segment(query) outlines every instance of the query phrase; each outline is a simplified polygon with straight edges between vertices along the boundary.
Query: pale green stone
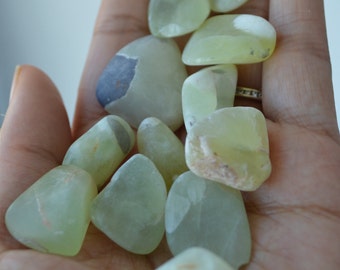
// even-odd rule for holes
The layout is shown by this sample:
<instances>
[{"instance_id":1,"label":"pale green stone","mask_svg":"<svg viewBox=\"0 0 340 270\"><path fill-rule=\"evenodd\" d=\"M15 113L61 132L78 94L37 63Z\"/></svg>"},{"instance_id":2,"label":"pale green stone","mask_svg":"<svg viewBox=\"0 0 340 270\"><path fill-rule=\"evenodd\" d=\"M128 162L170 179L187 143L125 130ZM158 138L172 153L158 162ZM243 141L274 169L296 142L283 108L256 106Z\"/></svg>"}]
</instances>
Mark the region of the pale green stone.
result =
<instances>
[{"instance_id":1,"label":"pale green stone","mask_svg":"<svg viewBox=\"0 0 340 270\"><path fill-rule=\"evenodd\" d=\"M90 220L90 205L92 201L97 194L97 188L91 176L85 171L79 168L69 165L62 165L51 170L44 175L23 193L11 204L6 213L5 220L7 228L11 235L25 246L43 252L69 256L77 255L82 245Z\"/></svg>"},{"instance_id":2,"label":"pale green stone","mask_svg":"<svg viewBox=\"0 0 340 270\"><path fill-rule=\"evenodd\" d=\"M249 0L210 0L211 11L212 10L216 12L228 12L237 8L246 3Z\"/></svg>"},{"instance_id":3,"label":"pale green stone","mask_svg":"<svg viewBox=\"0 0 340 270\"><path fill-rule=\"evenodd\" d=\"M261 17L247 14L240 15L220 15L209 18L191 37L184 49L182 57L183 62L188 65L199 65L226 64L230 63L235 64L245 64L261 62L269 58L273 52L276 42L276 33L274 28L268 21Z\"/></svg>"},{"instance_id":4,"label":"pale green stone","mask_svg":"<svg viewBox=\"0 0 340 270\"><path fill-rule=\"evenodd\" d=\"M120 115L133 127L138 128L141 121L148 117L156 117L163 122L173 130L178 129L183 123L181 99L181 91L182 85L187 76L185 67L181 60L181 53L176 43L171 39L161 39L150 35L136 40L121 49L117 54L129 58L133 58L137 60L137 64L135 70L135 74L124 96L107 105L105 109L112 114Z\"/></svg>"},{"instance_id":5,"label":"pale green stone","mask_svg":"<svg viewBox=\"0 0 340 270\"><path fill-rule=\"evenodd\" d=\"M152 0L149 2L148 17L149 27L152 34L159 37L174 37L186 34L195 30L203 23L210 13L210 9L209 0Z\"/></svg>"},{"instance_id":6,"label":"pale green stone","mask_svg":"<svg viewBox=\"0 0 340 270\"><path fill-rule=\"evenodd\" d=\"M190 247L202 247L209 250L225 260L236 269L249 261L251 249L251 239L249 225L242 197L240 191L231 188L216 182L204 179L190 172L186 172L177 178L170 190L168 196L165 213L165 218L166 238L171 251L175 256Z\"/></svg>"},{"instance_id":7,"label":"pale green stone","mask_svg":"<svg viewBox=\"0 0 340 270\"><path fill-rule=\"evenodd\" d=\"M182 88L182 107L185 126L188 132L194 123L207 116L216 110L225 107L233 107L237 80L237 69L235 65L230 64L228 65L221 65L204 68L188 77L185 81Z\"/></svg>"},{"instance_id":8,"label":"pale green stone","mask_svg":"<svg viewBox=\"0 0 340 270\"><path fill-rule=\"evenodd\" d=\"M162 175L166 183L168 190L175 179L182 173L188 170L185 160L184 147L183 143L179 139L167 126L158 119L151 117L144 120L139 127L137 133L138 151L152 160Z\"/></svg>"},{"instance_id":9,"label":"pale green stone","mask_svg":"<svg viewBox=\"0 0 340 270\"><path fill-rule=\"evenodd\" d=\"M248 191L252 191L258 188L269 176L271 172L271 164L269 154L269 147L268 136L265 118L259 110L251 107L231 107L217 110L209 116L195 124L190 130L186 138L185 149L186 161L189 168L196 174L209 179L217 181L238 189Z\"/></svg>"},{"instance_id":10,"label":"pale green stone","mask_svg":"<svg viewBox=\"0 0 340 270\"><path fill-rule=\"evenodd\" d=\"M91 218L94 225L108 236L114 242L130 252L140 254L147 254L153 251L159 244L164 234L164 212L166 197L166 187L163 178L151 160L140 154L136 154L120 167L114 175L109 183L99 194L93 202L91 210Z\"/></svg>"},{"instance_id":11,"label":"pale green stone","mask_svg":"<svg viewBox=\"0 0 340 270\"><path fill-rule=\"evenodd\" d=\"M63 164L70 164L81 168L89 172L95 181L98 187L101 187L113 173L130 151L134 145L135 140L135 136L133 131L127 122L118 116L110 115L105 117L98 122L90 129L80 137L71 145L66 154L63 161Z\"/></svg>"},{"instance_id":12,"label":"pale green stone","mask_svg":"<svg viewBox=\"0 0 340 270\"><path fill-rule=\"evenodd\" d=\"M182 252L162 265L155 270L233 270L233 268L225 261L210 251L206 249L199 247L192 247Z\"/></svg>"}]
</instances>

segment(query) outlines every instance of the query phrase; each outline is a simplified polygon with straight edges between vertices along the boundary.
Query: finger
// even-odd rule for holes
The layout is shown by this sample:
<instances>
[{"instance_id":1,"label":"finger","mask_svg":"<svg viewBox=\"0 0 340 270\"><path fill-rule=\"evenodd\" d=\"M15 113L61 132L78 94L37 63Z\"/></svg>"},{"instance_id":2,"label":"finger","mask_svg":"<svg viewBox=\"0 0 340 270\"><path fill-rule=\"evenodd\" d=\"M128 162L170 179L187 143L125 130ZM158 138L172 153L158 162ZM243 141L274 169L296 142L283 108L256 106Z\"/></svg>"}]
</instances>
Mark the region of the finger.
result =
<instances>
[{"instance_id":1,"label":"finger","mask_svg":"<svg viewBox=\"0 0 340 270\"><path fill-rule=\"evenodd\" d=\"M272 57L268 61L264 63L262 89L263 87L263 106L266 116L275 121L294 124L314 130L326 132L334 136L338 137L338 131L336 121L330 65L327 42L323 5L323 0L306 0L296 1L274 0L270 2L270 14L269 19L276 29L278 34L278 42L276 50Z\"/></svg>"},{"instance_id":2,"label":"finger","mask_svg":"<svg viewBox=\"0 0 340 270\"><path fill-rule=\"evenodd\" d=\"M1 130L0 139L0 213L1 217L0 222L0 252L12 245L13 243L5 228L4 221L4 214L10 203L22 192L43 174L54 167L60 164L66 151L72 140L67 114L58 91L48 77L39 70L30 66L22 66L17 69L13 84L9 107Z\"/></svg>"},{"instance_id":3,"label":"finger","mask_svg":"<svg viewBox=\"0 0 340 270\"><path fill-rule=\"evenodd\" d=\"M258 90L262 90L262 63L256 63L258 64L238 65L238 81L237 83L239 86L253 88ZM263 0L260 1L256 0L249 0L246 4L242 6L233 12L235 14L251 14L262 17L266 19L268 18L269 6L269 0ZM256 108L261 109L261 103L256 101L245 98L235 97L235 106L241 105L244 106L251 106Z\"/></svg>"},{"instance_id":4,"label":"finger","mask_svg":"<svg viewBox=\"0 0 340 270\"><path fill-rule=\"evenodd\" d=\"M136 1L134 0L103 0L99 12L94 31L91 45L80 84L76 109L73 126L74 135L78 136L88 129L95 122L101 117L106 114L104 110L97 101L95 93L98 79L101 73L107 64L119 49L128 43L142 36L148 34L147 19L147 10L148 0L142 0Z\"/></svg>"}]
</instances>

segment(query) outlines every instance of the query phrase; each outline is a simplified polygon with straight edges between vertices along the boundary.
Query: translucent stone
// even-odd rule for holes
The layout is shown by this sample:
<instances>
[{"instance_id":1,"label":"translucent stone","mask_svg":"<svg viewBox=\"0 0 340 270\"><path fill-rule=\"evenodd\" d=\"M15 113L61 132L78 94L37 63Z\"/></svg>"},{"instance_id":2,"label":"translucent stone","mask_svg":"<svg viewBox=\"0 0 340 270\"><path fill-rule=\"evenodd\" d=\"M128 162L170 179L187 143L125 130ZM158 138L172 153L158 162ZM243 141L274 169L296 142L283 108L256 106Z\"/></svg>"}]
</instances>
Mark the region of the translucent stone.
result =
<instances>
[{"instance_id":1,"label":"translucent stone","mask_svg":"<svg viewBox=\"0 0 340 270\"><path fill-rule=\"evenodd\" d=\"M249 261L251 249L251 236L247 217L242 197L240 191L231 188L216 182L204 179L190 172L186 172L177 178L169 192L165 212L165 220L166 236L169 247L174 256L191 247L202 247L207 249L224 259L235 269Z\"/></svg>"},{"instance_id":2,"label":"translucent stone","mask_svg":"<svg viewBox=\"0 0 340 270\"><path fill-rule=\"evenodd\" d=\"M265 119L263 115L259 110L249 107L231 107L217 110L208 117L196 123L190 130L186 138L185 149L186 161L189 168L196 174L202 177L217 181L238 189L246 191L252 191L256 189L269 177L271 170L271 164L269 154L269 146L268 137Z\"/></svg>"},{"instance_id":3,"label":"translucent stone","mask_svg":"<svg viewBox=\"0 0 340 270\"><path fill-rule=\"evenodd\" d=\"M182 173L188 170L185 160L184 147L183 143L179 139L167 126L158 119L150 117L144 120L139 127L137 133L138 151L152 160L162 175L166 183L168 190L175 179Z\"/></svg>"},{"instance_id":4,"label":"translucent stone","mask_svg":"<svg viewBox=\"0 0 340 270\"><path fill-rule=\"evenodd\" d=\"M114 242L130 252L140 254L147 254L153 251L159 244L164 234L164 212L166 197L166 187L163 178L151 160L140 154L136 154L120 167L114 175L109 183L99 194L93 202L91 210L91 218L94 225L108 236Z\"/></svg>"},{"instance_id":5,"label":"translucent stone","mask_svg":"<svg viewBox=\"0 0 340 270\"><path fill-rule=\"evenodd\" d=\"M79 168L68 165L62 165L51 170L44 175L23 193L11 204L6 213L5 220L7 228L13 237L27 247L43 252L51 253L68 256L76 255L79 251L82 245L90 220L90 205L93 199L97 194L97 189L95 184L90 175L85 171Z\"/></svg>"},{"instance_id":6,"label":"translucent stone","mask_svg":"<svg viewBox=\"0 0 340 270\"><path fill-rule=\"evenodd\" d=\"M63 164L70 164L81 168L89 172L95 181L98 187L101 187L113 173L130 151L134 145L135 139L134 133L128 123L118 116L109 115L105 117L98 122L90 129L80 137L71 145L66 154L63 161Z\"/></svg>"},{"instance_id":7,"label":"translucent stone","mask_svg":"<svg viewBox=\"0 0 340 270\"><path fill-rule=\"evenodd\" d=\"M198 247L192 247L182 252L156 269L157 270L233 270L233 268L225 261L210 251L206 249Z\"/></svg>"},{"instance_id":8,"label":"translucent stone","mask_svg":"<svg viewBox=\"0 0 340 270\"><path fill-rule=\"evenodd\" d=\"M129 124L137 129L142 120L148 117L155 117L161 120L173 130L175 130L183 124L181 97L181 91L182 85L187 75L185 67L181 60L181 53L176 43L170 39L161 39L150 35L136 40L122 48L111 60L103 72L99 79L96 92L98 100L107 111L111 114L118 115L125 119Z\"/></svg>"},{"instance_id":9,"label":"translucent stone","mask_svg":"<svg viewBox=\"0 0 340 270\"><path fill-rule=\"evenodd\" d=\"M268 21L261 17L247 14L240 15L220 15L209 18L192 36L186 45L183 52L182 59L185 64L190 65L199 65L226 64L230 63L235 64L245 64L261 62L269 58L273 52L276 42L276 33L274 28Z\"/></svg>"},{"instance_id":10,"label":"translucent stone","mask_svg":"<svg viewBox=\"0 0 340 270\"><path fill-rule=\"evenodd\" d=\"M195 30L203 23L210 13L210 9L209 0L152 0L149 2L148 17L149 27L152 34L159 37L173 37L186 34Z\"/></svg>"},{"instance_id":11,"label":"translucent stone","mask_svg":"<svg viewBox=\"0 0 340 270\"><path fill-rule=\"evenodd\" d=\"M228 12L237 8L246 3L249 0L210 0L211 11L212 10L216 12Z\"/></svg>"},{"instance_id":12,"label":"translucent stone","mask_svg":"<svg viewBox=\"0 0 340 270\"><path fill-rule=\"evenodd\" d=\"M216 110L225 107L233 107L237 80L237 69L235 65L230 64L228 65L221 65L204 68L188 77L183 84L182 93L182 107L185 126L187 131L191 128L194 123L210 114Z\"/></svg>"}]
</instances>

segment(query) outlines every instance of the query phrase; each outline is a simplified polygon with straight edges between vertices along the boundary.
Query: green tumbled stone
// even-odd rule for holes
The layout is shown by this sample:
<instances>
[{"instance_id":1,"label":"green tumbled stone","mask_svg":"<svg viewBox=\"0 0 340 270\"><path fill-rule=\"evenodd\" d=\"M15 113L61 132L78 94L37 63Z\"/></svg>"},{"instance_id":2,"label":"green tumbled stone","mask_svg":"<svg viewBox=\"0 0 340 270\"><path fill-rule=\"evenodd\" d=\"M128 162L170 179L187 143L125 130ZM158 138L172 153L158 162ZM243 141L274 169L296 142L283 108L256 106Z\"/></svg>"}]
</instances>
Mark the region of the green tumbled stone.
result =
<instances>
[{"instance_id":1,"label":"green tumbled stone","mask_svg":"<svg viewBox=\"0 0 340 270\"><path fill-rule=\"evenodd\" d=\"M23 193L11 204L6 213L5 220L7 228L13 237L26 246L39 251L44 252L68 256L76 255L79 251L82 245L90 220L90 206L92 201L97 194L97 188L91 176L85 171L79 168L68 165L63 165L53 169L44 175Z\"/></svg>"},{"instance_id":2,"label":"green tumbled stone","mask_svg":"<svg viewBox=\"0 0 340 270\"><path fill-rule=\"evenodd\" d=\"M259 110L249 107L231 107L217 110L209 116L196 123L190 130L186 138L185 149L186 161L189 168L196 174L206 178L220 182L240 190L251 191L256 189L269 177L271 170L271 164L269 154L269 144L265 118Z\"/></svg>"},{"instance_id":3,"label":"green tumbled stone","mask_svg":"<svg viewBox=\"0 0 340 270\"><path fill-rule=\"evenodd\" d=\"M168 190L175 179L182 173L188 170L185 160L184 147L183 143L178 138L166 125L156 118L147 118L140 125L137 132L137 137L138 151L152 160L162 175L166 183Z\"/></svg>"},{"instance_id":4,"label":"green tumbled stone","mask_svg":"<svg viewBox=\"0 0 340 270\"><path fill-rule=\"evenodd\" d=\"M184 121L187 132L191 128L194 123L207 116L216 110L225 107L233 107L237 80L237 69L235 65L230 64L228 65L221 65L204 68L188 77L185 81L182 88L182 104Z\"/></svg>"},{"instance_id":5,"label":"green tumbled stone","mask_svg":"<svg viewBox=\"0 0 340 270\"><path fill-rule=\"evenodd\" d=\"M149 27L152 34L159 37L174 37L186 34L195 30L201 25L208 16L210 12L209 0L152 0L149 2L148 17Z\"/></svg>"},{"instance_id":6,"label":"green tumbled stone","mask_svg":"<svg viewBox=\"0 0 340 270\"><path fill-rule=\"evenodd\" d=\"M135 136L133 131L126 121L117 116L110 115L105 117L98 122L90 129L80 137L71 145L66 154L63 161L63 164L70 164L81 168L89 172L95 181L98 187L101 187L105 182L113 173L130 151L134 145L135 140Z\"/></svg>"},{"instance_id":7,"label":"green tumbled stone","mask_svg":"<svg viewBox=\"0 0 340 270\"><path fill-rule=\"evenodd\" d=\"M163 178L151 160L140 154L136 154L120 167L114 175L109 183L99 194L93 202L91 210L91 218L94 225L108 236L114 242L130 252L140 254L147 254L153 251L159 244L164 234L164 212L166 197L166 187Z\"/></svg>"},{"instance_id":8,"label":"green tumbled stone","mask_svg":"<svg viewBox=\"0 0 340 270\"><path fill-rule=\"evenodd\" d=\"M235 9L246 3L249 0L210 0L211 11L212 10L216 12L227 12Z\"/></svg>"},{"instance_id":9,"label":"green tumbled stone","mask_svg":"<svg viewBox=\"0 0 340 270\"><path fill-rule=\"evenodd\" d=\"M181 99L181 91L182 85L187 76L186 70L181 58L181 53L175 41L171 39L162 39L150 35L139 39L130 43L120 50L112 60L121 59L117 65L108 66L100 82L105 86L98 87L98 94L101 98L106 110L111 114L118 115L125 119L133 127L138 128L141 121L148 117L156 117L163 122L173 130L178 129L183 123ZM115 74L119 73L121 68L120 61L127 62L133 61L135 63L125 71L123 75L130 74L128 82L121 81L120 77L113 79ZM101 92L100 89L107 89ZM113 93L109 93L110 88ZM105 96L110 101L107 102Z\"/></svg>"},{"instance_id":10,"label":"green tumbled stone","mask_svg":"<svg viewBox=\"0 0 340 270\"><path fill-rule=\"evenodd\" d=\"M251 239L248 221L242 197L240 191L231 188L219 183L201 178L191 172L186 172L177 178L169 192L165 212L165 220L166 236L169 247L174 256L191 247L202 247L207 249L219 256L225 260L236 269L249 261L251 249Z\"/></svg>"},{"instance_id":11,"label":"green tumbled stone","mask_svg":"<svg viewBox=\"0 0 340 270\"><path fill-rule=\"evenodd\" d=\"M240 15L220 15L209 18L192 36L185 47L183 52L182 59L185 64L190 65L233 64L245 64L261 62L269 58L274 50L276 42L276 33L274 28L268 21L261 17L247 14Z\"/></svg>"},{"instance_id":12,"label":"green tumbled stone","mask_svg":"<svg viewBox=\"0 0 340 270\"><path fill-rule=\"evenodd\" d=\"M192 247L182 252L156 269L157 270L233 270L233 268L225 261L210 251L206 249L199 247Z\"/></svg>"}]
</instances>

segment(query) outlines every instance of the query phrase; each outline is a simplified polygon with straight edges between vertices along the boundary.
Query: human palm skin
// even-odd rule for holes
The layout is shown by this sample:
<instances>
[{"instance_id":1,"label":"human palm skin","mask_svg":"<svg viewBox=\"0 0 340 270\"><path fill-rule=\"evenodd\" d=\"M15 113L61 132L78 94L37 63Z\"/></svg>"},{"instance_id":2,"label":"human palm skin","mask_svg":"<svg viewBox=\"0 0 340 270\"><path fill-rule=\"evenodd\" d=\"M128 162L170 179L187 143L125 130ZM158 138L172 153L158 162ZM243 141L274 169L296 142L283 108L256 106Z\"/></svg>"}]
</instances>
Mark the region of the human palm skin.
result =
<instances>
[{"instance_id":1,"label":"human palm skin","mask_svg":"<svg viewBox=\"0 0 340 270\"><path fill-rule=\"evenodd\" d=\"M269 179L257 191L244 194L253 240L253 245L251 261L244 269L338 269L340 262L340 141L336 120L332 89L331 74L323 11L323 0L311 0L288 1L283 0L249 0L249 2L234 13L251 13L265 17L274 25L278 34L277 48L272 57L262 65L239 66L239 84L263 90L262 110L267 120L273 171ZM103 0L96 25L92 43L80 85L74 122L71 129L59 93L47 76L32 66L22 66L16 73L12 89L10 104L0 135L0 269L104 269L152 269L171 257L165 241L149 256L135 255L121 249L91 225L84 244L80 253L74 259L40 253L26 249L13 239L5 228L4 215L7 208L16 197L48 170L60 164L66 151L74 139L82 134L105 114L95 99L95 86L101 71L116 51L130 41L147 34L147 0ZM259 106L248 101L238 100L238 105ZM179 44L183 45L185 39L178 39Z\"/></svg>"}]
</instances>

